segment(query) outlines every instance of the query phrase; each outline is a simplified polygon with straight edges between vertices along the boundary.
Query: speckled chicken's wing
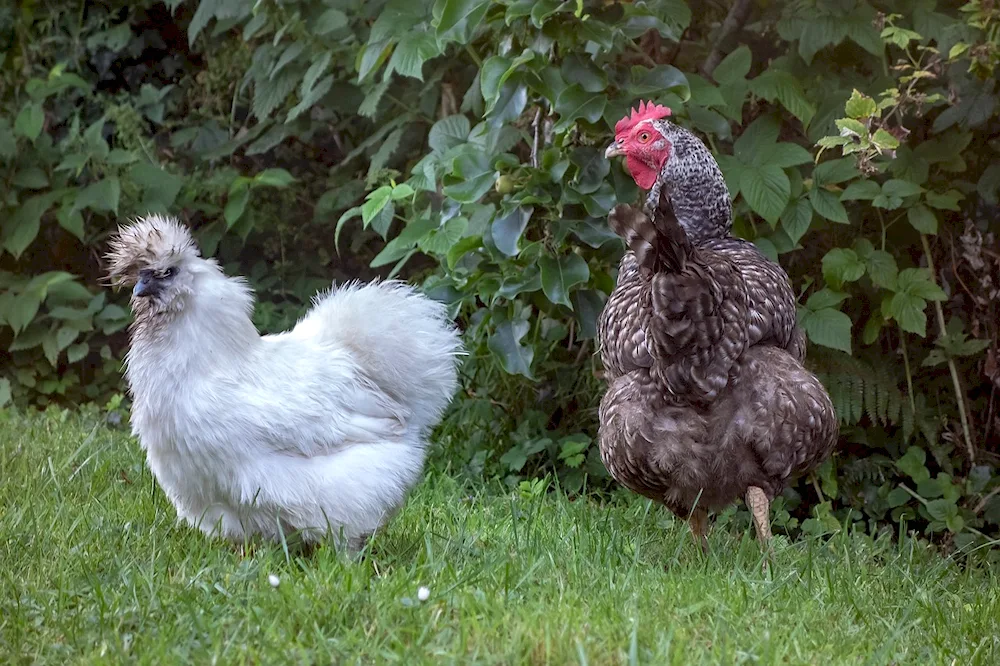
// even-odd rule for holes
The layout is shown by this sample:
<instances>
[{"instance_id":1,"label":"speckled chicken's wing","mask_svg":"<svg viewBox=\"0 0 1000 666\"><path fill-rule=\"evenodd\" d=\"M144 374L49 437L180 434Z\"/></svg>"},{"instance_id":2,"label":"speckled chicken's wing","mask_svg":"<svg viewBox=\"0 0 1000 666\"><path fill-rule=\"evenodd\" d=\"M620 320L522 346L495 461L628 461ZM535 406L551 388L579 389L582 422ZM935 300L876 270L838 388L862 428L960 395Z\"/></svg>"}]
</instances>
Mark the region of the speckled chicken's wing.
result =
<instances>
[{"instance_id":1,"label":"speckled chicken's wing","mask_svg":"<svg viewBox=\"0 0 1000 666\"><path fill-rule=\"evenodd\" d=\"M655 223L638 208L619 204L609 217L610 226L625 240L629 249L620 266L618 284L599 320L599 335L602 342L602 358L612 378L639 369L645 369L663 392L689 403L710 402L727 386L736 362L747 346L748 316L748 294L740 273L727 258L692 246L676 219L660 217Z\"/></svg>"},{"instance_id":2,"label":"speckled chicken's wing","mask_svg":"<svg viewBox=\"0 0 1000 666\"><path fill-rule=\"evenodd\" d=\"M796 299L787 275L781 267L763 255L753 243L733 237L704 240L698 246L730 260L740 273L749 293L750 313L749 340L750 346L761 344L774 346L787 351L800 362L805 359L805 342L804 331L797 326Z\"/></svg>"}]
</instances>

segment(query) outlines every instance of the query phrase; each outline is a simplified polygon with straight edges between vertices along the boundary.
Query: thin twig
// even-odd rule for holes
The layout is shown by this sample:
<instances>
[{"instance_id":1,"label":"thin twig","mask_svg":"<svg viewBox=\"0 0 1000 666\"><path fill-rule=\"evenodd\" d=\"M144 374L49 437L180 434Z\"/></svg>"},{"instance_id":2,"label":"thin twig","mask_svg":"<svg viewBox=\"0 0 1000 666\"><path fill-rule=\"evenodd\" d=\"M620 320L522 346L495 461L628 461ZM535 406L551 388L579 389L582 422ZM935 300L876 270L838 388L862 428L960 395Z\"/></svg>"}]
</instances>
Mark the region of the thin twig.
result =
<instances>
[{"instance_id":1,"label":"thin twig","mask_svg":"<svg viewBox=\"0 0 1000 666\"><path fill-rule=\"evenodd\" d=\"M972 443L965 402L956 365L953 359L948 357L948 365L959 410L964 439L969 458L970 465L975 464L975 450ZM921 241L923 246L932 280L937 284L936 272L928 241L925 234L920 234ZM944 338L947 334L946 325L943 310L940 301L934 301L934 308L937 316L940 337Z\"/></svg>"},{"instance_id":2,"label":"thin twig","mask_svg":"<svg viewBox=\"0 0 1000 666\"><path fill-rule=\"evenodd\" d=\"M1000 493L1000 486L997 486L980 501L973 510L973 514L979 514L986 506L990 499Z\"/></svg>"},{"instance_id":3,"label":"thin twig","mask_svg":"<svg viewBox=\"0 0 1000 666\"><path fill-rule=\"evenodd\" d=\"M752 5L751 0L736 0L731 7L713 44L712 49L701 67L701 72L707 77L711 78L713 71L723 59L722 49L723 44L730 36L739 30L748 19Z\"/></svg>"},{"instance_id":4,"label":"thin twig","mask_svg":"<svg viewBox=\"0 0 1000 666\"><path fill-rule=\"evenodd\" d=\"M536 110L536 114L532 123L533 131L533 140L531 154L531 164L533 168L538 168L538 159L539 137L541 119L542 109L540 105Z\"/></svg>"}]
</instances>

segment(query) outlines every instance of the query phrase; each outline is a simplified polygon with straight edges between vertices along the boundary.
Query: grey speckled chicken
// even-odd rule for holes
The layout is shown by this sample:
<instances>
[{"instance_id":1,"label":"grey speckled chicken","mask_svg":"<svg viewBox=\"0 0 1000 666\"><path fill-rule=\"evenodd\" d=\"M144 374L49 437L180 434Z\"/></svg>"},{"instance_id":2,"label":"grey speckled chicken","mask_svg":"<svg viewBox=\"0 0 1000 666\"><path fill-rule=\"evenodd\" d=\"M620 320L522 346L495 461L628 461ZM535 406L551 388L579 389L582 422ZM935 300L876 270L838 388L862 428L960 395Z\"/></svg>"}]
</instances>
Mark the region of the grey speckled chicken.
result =
<instances>
[{"instance_id":1,"label":"grey speckled chicken","mask_svg":"<svg viewBox=\"0 0 1000 666\"><path fill-rule=\"evenodd\" d=\"M708 514L743 496L751 510L759 538L769 540L768 505L791 478L817 466L831 451L839 431L831 401L818 379L799 363L804 347L794 320L794 300L784 271L729 235L731 209L724 181L712 156L701 146L709 162L689 144L674 151L670 138L657 129L665 109L650 105L620 122L609 155L624 154L639 186L657 192L645 212L629 206L618 206L608 220L627 245L616 286L599 321L599 338L609 386L600 406L600 443L602 459L615 479L636 492L664 503L675 515L690 517L692 530L703 546ZM666 154L665 160L695 154L699 161L667 167L664 162L646 161L642 146ZM699 209L692 187L704 188L706 205ZM670 187L670 204L661 206L661 192ZM688 133L673 135L682 143L697 139ZM684 177L683 187L668 179ZM774 289L761 297L759 289ZM774 271L761 270L768 263Z\"/></svg>"}]
</instances>

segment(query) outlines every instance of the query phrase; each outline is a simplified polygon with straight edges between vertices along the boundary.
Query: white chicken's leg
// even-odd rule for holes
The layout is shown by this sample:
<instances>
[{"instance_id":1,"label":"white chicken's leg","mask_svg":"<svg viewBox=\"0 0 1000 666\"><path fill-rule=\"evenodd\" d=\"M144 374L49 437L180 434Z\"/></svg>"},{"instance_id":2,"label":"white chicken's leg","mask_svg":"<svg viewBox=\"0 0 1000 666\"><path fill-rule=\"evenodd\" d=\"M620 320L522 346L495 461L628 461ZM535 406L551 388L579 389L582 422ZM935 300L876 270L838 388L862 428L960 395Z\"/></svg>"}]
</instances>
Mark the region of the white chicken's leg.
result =
<instances>
[{"instance_id":1,"label":"white chicken's leg","mask_svg":"<svg viewBox=\"0 0 1000 666\"><path fill-rule=\"evenodd\" d=\"M746 503L751 513L757 536L762 545L768 546L772 535L769 520L769 500L763 490L758 487L752 486L747 489L745 499Z\"/></svg>"}]
</instances>

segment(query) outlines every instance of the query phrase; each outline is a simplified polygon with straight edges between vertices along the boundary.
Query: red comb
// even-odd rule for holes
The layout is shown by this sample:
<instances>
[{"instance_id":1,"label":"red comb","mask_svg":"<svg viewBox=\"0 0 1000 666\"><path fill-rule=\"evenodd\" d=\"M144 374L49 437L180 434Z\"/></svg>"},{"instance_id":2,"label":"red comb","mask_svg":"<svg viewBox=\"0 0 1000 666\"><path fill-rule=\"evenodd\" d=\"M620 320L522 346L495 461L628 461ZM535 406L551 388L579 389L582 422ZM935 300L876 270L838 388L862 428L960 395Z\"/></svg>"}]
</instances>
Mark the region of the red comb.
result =
<instances>
[{"instance_id":1,"label":"red comb","mask_svg":"<svg viewBox=\"0 0 1000 666\"><path fill-rule=\"evenodd\" d=\"M667 107L649 102L640 101L638 108L631 110L631 115L627 115L616 123L615 128L616 135L631 129L641 122L648 120L657 120L671 115L671 110Z\"/></svg>"}]
</instances>

